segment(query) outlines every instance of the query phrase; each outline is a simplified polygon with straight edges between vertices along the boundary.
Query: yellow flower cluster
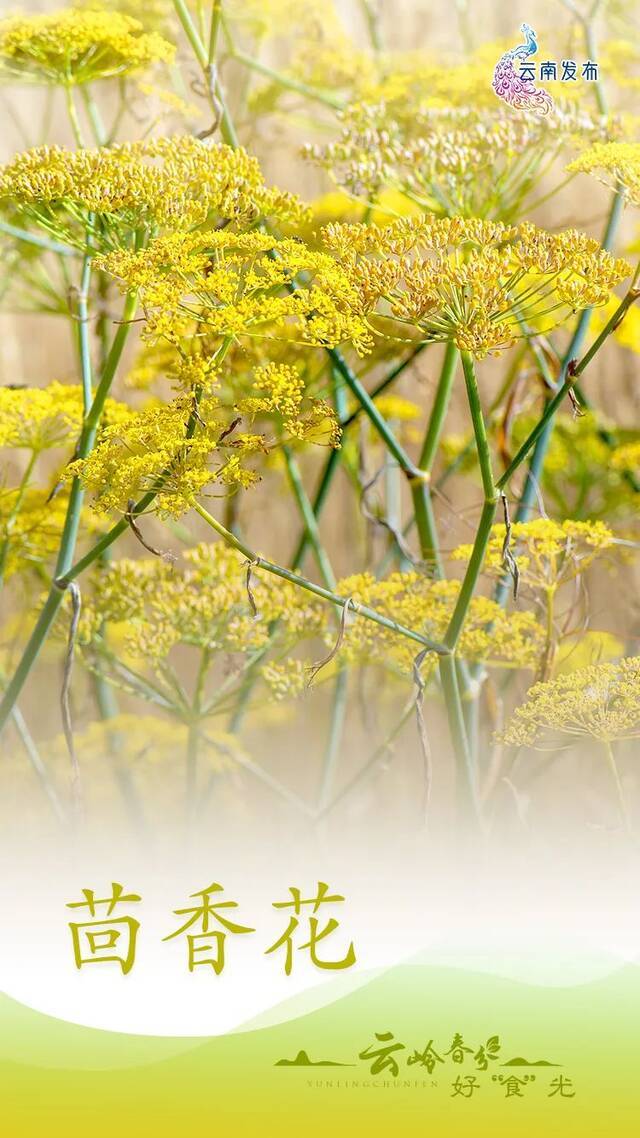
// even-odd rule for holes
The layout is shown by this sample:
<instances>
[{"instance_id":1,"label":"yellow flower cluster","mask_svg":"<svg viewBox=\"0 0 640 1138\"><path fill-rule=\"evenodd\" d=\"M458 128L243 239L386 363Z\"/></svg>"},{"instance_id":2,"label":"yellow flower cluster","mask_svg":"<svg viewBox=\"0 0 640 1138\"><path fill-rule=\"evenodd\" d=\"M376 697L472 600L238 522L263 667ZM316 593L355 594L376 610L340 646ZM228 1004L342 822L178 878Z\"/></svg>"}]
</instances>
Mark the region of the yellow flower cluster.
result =
<instances>
[{"instance_id":1,"label":"yellow flower cluster","mask_svg":"<svg viewBox=\"0 0 640 1138\"><path fill-rule=\"evenodd\" d=\"M603 663L572 671L549 681L536 684L530 689L526 701L517 709L501 738L503 742L514 746L534 745L549 736L590 737L606 742L638 737L640 733L640 657L627 657L616 663Z\"/></svg>"},{"instance_id":2,"label":"yellow flower cluster","mask_svg":"<svg viewBox=\"0 0 640 1138\"><path fill-rule=\"evenodd\" d=\"M340 595L348 596L437 641L441 641L447 629L459 593L460 583L454 580L433 581L416 571L394 573L384 580L377 580L368 572L341 580L336 587ZM544 632L532 613L524 611L508 614L495 602L483 596L476 596L471 603L459 644L459 655L467 659L505 667L533 668L538 661L544 644ZM411 675L417 647L401 636L369 621L357 618L349 622L340 654L347 662L376 663ZM436 657L430 657L430 666L435 667Z\"/></svg>"},{"instance_id":3,"label":"yellow flower cluster","mask_svg":"<svg viewBox=\"0 0 640 1138\"><path fill-rule=\"evenodd\" d=\"M30 569L41 570L58 552L68 505L68 496L62 492L50 498L48 491L28 487L24 492L16 489L3 489L0 493L0 578L6 580L15 575Z\"/></svg>"},{"instance_id":4,"label":"yellow flower cluster","mask_svg":"<svg viewBox=\"0 0 640 1138\"><path fill-rule=\"evenodd\" d=\"M0 22L0 75L14 79L65 85L86 83L99 79L121 76L155 62L171 62L175 54L175 47L155 32L146 33L138 20L115 11L64 9L46 14L8 17Z\"/></svg>"},{"instance_id":5,"label":"yellow flower cluster","mask_svg":"<svg viewBox=\"0 0 640 1138\"><path fill-rule=\"evenodd\" d=\"M618 142L597 143L583 152L567 168L570 172L594 174L601 181L613 188L620 186L627 199L635 205L640 205L640 143Z\"/></svg>"},{"instance_id":6,"label":"yellow flower cluster","mask_svg":"<svg viewBox=\"0 0 640 1138\"><path fill-rule=\"evenodd\" d=\"M113 746L120 764L125 764L131 776L148 767L166 767L177 766L182 774L188 738L188 726L173 719L158 716L122 713L107 720L96 721L74 734L74 746L83 771L83 786L88 781L94 790L94 779L102 763L106 762L105 778L113 777ZM198 756L211 769L222 772L233 768L235 756L243 753L236 738L227 733L208 729L203 734ZM55 771L58 765L65 772L68 768L68 749L65 737L61 735L48 742L42 749L43 756Z\"/></svg>"},{"instance_id":7,"label":"yellow flower cluster","mask_svg":"<svg viewBox=\"0 0 640 1138\"><path fill-rule=\"evenodd\" d=\"M167 34L177 32L177 22L173 0L146 0L144 7L144 27L148 30L152 29L165 32ZM140 7L139 0L110 0L109 9L137 19L140 14ZM101 10L100 0L74 0L74 8L84 11Z\"/></svg>"},{"instance_id":8,"label":"yellow flower cluster","mask_svg":"<svg viewBox=\"0 0 640 1138\"><path fill-rule=\"evenodd\" d=\"M323 231L326 244L340 260L360 294L361 309L372 316L392 318L417 327L426 341L449 341L479 357L509 346L523 334L523 322L538 332L549 330L576 310L606 303L613 287L631 271L627 262L613 257L595 240L572 229L554 235L529 223L510 228L501 223L456 217L431 220L402 219L384 228L362 224L328 225Z\"/></svg>"},{"instance_id":9,"label":"yellow flower cluster","mask_svg":"<svg viewBox=\"0 0 640 1138\"><path fill-rule=\"evenodd\" d=\"M29 450L37 454L48 449L65 445L71 440L76 440L82 423L83 415L82 394L79 387L53 382L43 388L21 387L14 388L0 387L0 447ZM103 419L105 425L115 425L125 420L131 412L127 406L112 399L107 399Z\"/></svg>"},{"instance_id":10,"label":"yellow flower cluster","mask_svg":"<svg viewBox=\"0 0 640 1138\"><path fill-rule=\"evenodd\" d=\"M310 399L305 396L305 384L299 371L292 366L273 362L255 370L253 376L252 395L238 399L234 403L235 410L253 420L256 416L271 415L276 418L280 437L326 444L335 448L339 447L341 434L333 408L323 399Z\"/></svg>"},{"instance_id":11,"label":"yellow flower cluster","mask_svg":"<svg viewBox=\"0 0 640 1138\"><path fill-rule=\"evenodd\" d=\"M486 45L470 58L430 58L422 51L372 53L364 49L346 33L329 5L324 2L321 15L296 35L292 46L290 66L285 73L318 89L345 95L345 104L386 102L393 120L414 118L427 110L453 106L463 108L495 108L496 100L487 78L500 55L510 44ZM273 80L252 96L252 109L272 110L287 93ZM307 5L293 5L297 12L292 11L286 30L290 29Z\"/></svg>"},{"instance_id":12,"label":"yellow flower cluster","mask_svg":"<svg viewBox=\"0 0 640 1138\"><path fill-rule=\"evenodd\" d=\"M43 146L21 153L0 169L0 201L22 211L30 219L70 243L84 244L89 229L93 248L118 246L162 229L186 231L199 225L230 223L246 227L264 215L296 223L305 217L305 209L295 195L266 186L257 161L243 149L205 142L188 135L123 143L107 148L69 150L56 146Z\"/></svg>"},{"instance_id":13,"label":"yellow flower cluster","mask_svg":"<svg viewBox=\"0 0 640 1138\"><path fill-rule=\"evenodd\" d=\"M415 108L415 113L395 120L392 108L384 101L374 104L357 103L341 114L343 126L338 141L325 145L307 145L302 153L328 170L333 181L356 198L376 204L388 192L404 195L405 202L438 216L488 217L510 222L517 219L531 190L537 185L542 164L555 156L562 144L577 137L588 143L596 136L598 128L587 115L555 109L549 120L533 116L518 118L499 109L448 108L439 110Z\"/></svg>"},{"instance_id":14,"label":"yellow flower cluster","mask_svg":"<svg viewBox=\"0 0 640 1138\"><path fill-rule=\"evenodd\" d=\"M298 698L308 689L310 674L309 668L303 661L296 659L288 659L284 664L276 661L265 664L262 668L262 677L268 688L272 698L276 701L288 701Z\"/></svg>"},{"instance_id":15,"label":"yellow flower cluster","mask_svg":"<svg viewBox=\"0 0 640 1138\"><path fill-rule=\"evenodd\" d=\"M600 521L588 522L568 520L560 522L547 518L540 518L526 523L512 523L511 536L516 555L521 583L533 589L544 589L557 586L575 578L587 569L599 555L612 547L614 537L608 526ZM492 576L501 577L505 574L503 551L506 529L503 523L493 526L483 570ZM453 551L452 560L468 561L472 550L472 545L462 545Z\"/></svg>"},{"instance_id":16,"label":"yellow flower cluster","mask_svg":"<svg viewBox=\"0 0 640 1138\"><path fill-rule=\"evenodd\" d=\"M303 242L292 239L278 239L261 232L235 234L227 229L194 233L173 233L154 239L146 249L136 252L121 250L97 259L97 266L119 279L124 290L138 289L147 315L147 334L169 338L174 342L192 329L195 319L201 335L235 338L239 336L297 337L305 343L328 347L351 341L361 353L371 347L371 335L365 314L361 312L359 292L346 270L328 253L309 249Z\"/></svg>"},{"instance_id":17,"label":"yellow flower cluster","mask_svg":"<svg viewBox=\"0 0 640 1138\"><path fill-rule=\"evenodd\" d=\"M277 619L287 640L312 637L325 629L326 607L318 605L294 586L259 571L252 573L251 590L257 610L257 617L252 610L246 585L246 564L240 555L222 543L199 545L184 552L185 567L181 568L158 558L116 561L96 578L92 595L85 601L79 639L89 648L101 635L104 622L126 656L159 667L175 646L180 644L207 650L212 653L251 654L269 642L269 624Z\"/></svg>"},{"instance_id":18,"label":"yellow flower cluster","mask_svg":"<svg viewBox=\"0 0 640 1138\"><path fill-rule=\"evenodd\" d=\"M261 475L247 463L251 458L264 455L288 438L338 444L339 434L333 410L323 401L308 398L294 367L272 364L255 372L256 393L226 408L212 392L204 395L196 406L194 393L181 395L166 404L153 403L137 412L132 412L124 422L105 427L90 455L67 466L66 477L79 476L84 486L94 494L94 507L99 514L112 510L127 512L131 502L149 491L155 494L154 507L160 515L177 517L188 510L196 496L215 483L227 492L253 485ZM251 423L258 414L276 417L277 431L274 437L238 429L244 416ZM187 373L193 378L193 367Z\"/></svg>"},{"instance_id":19,"label":"yellow flower cluster","mask_svg":"<svg viewBox=\"0 0 640 1138\"><path fill-rule=\"evenodd\" d=\"M611 457L611 463L615 470L622 471L630 471L635 473L640 477L640 441L636 441L616 447Z\"/></svg>"}]
</instances>

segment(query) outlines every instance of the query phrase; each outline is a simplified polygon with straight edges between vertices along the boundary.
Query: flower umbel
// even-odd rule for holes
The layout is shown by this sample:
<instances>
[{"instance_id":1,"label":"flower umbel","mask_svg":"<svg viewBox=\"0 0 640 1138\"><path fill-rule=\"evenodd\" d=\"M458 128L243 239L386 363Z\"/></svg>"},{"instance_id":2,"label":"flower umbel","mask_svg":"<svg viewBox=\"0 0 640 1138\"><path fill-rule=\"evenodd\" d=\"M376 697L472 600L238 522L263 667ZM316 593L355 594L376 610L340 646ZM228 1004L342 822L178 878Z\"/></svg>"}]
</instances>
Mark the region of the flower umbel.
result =
<instances>
[{"instance_id":1,"label":"flower umbel","mask_svg":"<svg viewBox=\"0 0 640 1138\"><path fill-rule=\"evenodd\" d=\"M372 322L386 316L417 327L427 341L453 341L459 348L480 357L507 347L525 334L525 329L545 332L562 322L573 311L606 303L612 288L630 272L629 264L612 256L595 240L573 229L554 235L527 222L515 227L488 221L455 217L430 221L401 220L383 228L372 225L330 225L323 231L327 244L341 261L360 293L361 304Z\"/></svg>"},{"instance_id":2,"label":"flower umbel","mask_svg":"<svg viewBox=\"0 0 640 1138\"><path fill-rule=\"evenodd\" d=\"M339 434L333 411L324 401L309 399L294 368L273 364L255 372L256 394L226 408L211 390L197 403L195 393L180 395L167 404L152 403L120 424L106 427L90 456L67 466L66 477L78 477L94 497L94 507L100 514L112 510L128 513L132 502L145 493L155 494L154 507L160 515L177 517L186 512L198 495L216 483L219 494L250 486L259 481L260 473L249 461L267 454L275 447L292 438L338 445ZM273 436L239 429L245 416L250 429L257 414L276 418L276 432Z\"/></svg>"},{"instance_id":3,"label":"flower umbel","mask_svg":"<svg viewBox=\"0 0 640 1138\"><path fill-rule=\"evenodd\" d=\"M573 671L550 681L536 684L530 689L526 701L515 712L507 728L501 737L505 743L515 745L534 745L547 739L559 736L578 738L590 737L607 742L638 737L640 733L640 657L627 657L616 663L604 663Z\"/></svg>"},{"instance_id":4,"label":"flower umbel","mask_svg":"<svg viewBox=\"0 0 640 1138\"><path fill-rule=\"evenodd\" d=\"M131 244L160 230L183 231L209 223L248 227L263 215L294 222L304 216L305 210L295 195L266 186L257 160L240 147L234 149L222 144L210 144L187 135L119 144L106 148L70 150L57 146L43 146L21 153L0 169L0 201L24 213L32 221L71 244L85 246L88 231L94 250Z\"/></svg>"},{"instance_id":5,"label":"flower umbel","mask_svg":"<svg viewBox=\"0 0 640 1138\"><path fill-rule=\"evenodd\" d=\"M176 48L156 32L146 33L138 20L116 11L80 10L69 8L46 14L12 16L0 21L0 76L25 81L66 85L87 83L95 80L121 76L156 62L172 62Z\"/></svg>"},{"instance_id":6,"label":"flower umbel","mask_svg":"<svg viewBox=\"0 0 640 1138\"><path fill-rule=\"evenodd\" d=\"M573 579L588 568L598 556L612 546L614 537L608 526L601 521L589 522L567 520L560 522L547 518L540 518L530 522L512 523L511 538L515 548L521 583L533 589L545 589L558 586ZM487 549L484 571L495 577L502 577L505 573L503 550L507 530L503 524L494 525ZM467 561L473 547L464 544L453 551L453 560Z\"/></svg>"},{"instance_id":7,"label":"flower umbel","mask_svg":"<svg viewBox=\"0 0 640 1138\"><path fill-rule=\"evenodd\" d=\"M571 172L592 174L605 184L613 188L620 187L627 200L635 205L640 205L640 143L610 142L595 144L586 150L566 168Z\"/></svg>"}]
</instances>

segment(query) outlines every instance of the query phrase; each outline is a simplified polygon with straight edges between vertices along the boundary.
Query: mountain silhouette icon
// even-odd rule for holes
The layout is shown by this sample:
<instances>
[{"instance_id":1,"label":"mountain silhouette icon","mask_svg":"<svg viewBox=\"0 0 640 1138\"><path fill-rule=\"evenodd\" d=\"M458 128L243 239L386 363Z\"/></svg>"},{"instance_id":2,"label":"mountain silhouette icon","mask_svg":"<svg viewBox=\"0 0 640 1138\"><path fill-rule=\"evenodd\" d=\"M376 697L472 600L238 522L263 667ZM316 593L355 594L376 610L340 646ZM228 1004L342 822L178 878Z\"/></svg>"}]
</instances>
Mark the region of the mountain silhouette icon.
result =
<instances>
[{"instance_id":1,"label":"mountain silhouette icon","mask_svg":"<svg viewBox=\"0 0 640 1138\"><path fill-rule=\"evenodd\" d=\"M531 1061L519 1056L518 1056L500 1065L503 1067L556 1067L562 1065L542 1059L535 1061Z\"/></svg>"},{"instance_id":2,"label":"mountain silhouette icon","mask_svg":"<svg viewBox=\"0 0 640 1138\"><path fill-rule=\"evenodd\" d=\"M273 1065L288 1067L329 1067L352 1066L354 1064L347 1064L331 1060L311 1060L305 1050L300 1050L294 1059L280 1059Z\"/></svg>"}]
</instances>

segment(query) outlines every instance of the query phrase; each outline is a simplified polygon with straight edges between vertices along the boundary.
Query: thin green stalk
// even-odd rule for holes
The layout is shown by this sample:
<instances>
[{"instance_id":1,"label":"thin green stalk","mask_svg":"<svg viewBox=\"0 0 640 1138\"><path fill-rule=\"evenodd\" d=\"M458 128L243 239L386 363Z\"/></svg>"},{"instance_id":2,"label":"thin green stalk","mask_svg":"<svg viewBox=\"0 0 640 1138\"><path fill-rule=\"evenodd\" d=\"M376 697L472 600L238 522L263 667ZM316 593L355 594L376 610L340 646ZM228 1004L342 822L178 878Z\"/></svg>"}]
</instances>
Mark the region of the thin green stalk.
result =
<instances>
[{"instance_id":1,"label":"thin green stalk","mask_svg":"<svg viewBox=\"0 0 640 1138\"><path fill-rule=\"evenodd\" d=\"M443 566L441 560L431 493L429 487L426 482L411 480L411 491L415 522L420 544L420 550L421 556L425 563L431 567L436 577L440 578L443 574Z\"/></svg>"},{"instance_id":2,"label":"thin green stalk","mask_svg":"<svg viewBox=\"0 0 640 1138\"><path fill-rule=\"evenodd\" d=\"M420 354L431 345L428 341L422 341L413 348L412 352L389 371L370 393L370 399L374 401L381 394L411 365ZM364 409L359 402L357 407L345 417L340 416L340 426L344 431L362 414ZM339 375L343 374L337 368Z\"/></svg>"},{"instance_id":3,"label":"thin green stalk","mask_svg":"<svg viewBox=\"0 0 640 1138\"><path fill-rule=\"evenodd\" d=\"M330 348L328 352L336 368L370 420L390 453L395 459L410 485L420 540L422 555L425 559L433 558L433 552L435 544L435 525L428 486L429 476L417 467L396 438L393 432L359 379L348 365L340 352Z\"/></svg>"},{"instance_id":4,"label":"thin green stalk","mask_svg":"<svg viewBox=\"0 0 640 1138\"><path fill-rule=\"evenodd\" d=\"M341 668L335 679L329 732L324 755L321 779L318 798L318 810L323 811L329 800L335 777L343 735L348 703L348 671Z\"/></svg>"},{"instance_id":5,"label":"thin green stalk","mask_svg":"<svg viewBox=\"0 0 640 1138\"><path fill-rule=\"evenodd\" d=\"M615 785L617 798L621 817L624 828L631 834L632 827L625 796L616 761L610 741L603 738L602 743L605 757Z\"/></svg>"},{"instance_id":6,"label":"thin green stalk","mask_svg":"<svg viewBox=\"0 0 640 1138\"><path fill-rule=\"evenodd\" d=\"M300 94L308 99L322 104L335 110L340 110L344 108L344 102L335 96L312 87L303 82L277 72L273 69L243 52L234 48L232 52L232 57L244 66L272 80L283 88Z\"/></svg>"},{"instance_id":7,"label":"thin green stalk","mask_svg":"<svg viewBox=\"0 0 640 1138\"><path fill-rule=\"evenodd\" d=\"M241 754L234 754L234 763L257 779L285 801L293 805L308 817L312 814L310 807L292 791L256 763L246 756ZM207 787L201 796L200 807L204 806L210 797L217 777L213 774L210 779ZM208 741L206 733L203 738Z\"/></svg>"},{"instance_id":8,"label":"thin green stalk","mask_svg":"<svg viewBox=\"0 0 640 1138\"><path fill-rule=\"evenodd\" d=\"M0 731L2 730L49 633L69 583L81 572L83 567L93 562L128 525L125 519L99 542L81 562L73 566L73 561L84 495L80 481L74 478L72 486L53 580L50 591L21 659L0 703ZM106 399L123 351L130 328L130 321L135 313L136 297L129 293L125 303L122 322L117 331L104 367L101 378L83 427L77 453L80 458L86 457L92 449Z\"/></svg>"},{"instance_id":9,"label":"thin green stalk","mask_svg":"<svg viewBox=\"0 0 640 1138\"><path fill-rule=\"evenodd\" d=\"M22 714L19 708L15 706L12 711L12 719L29 761L37 777L50 804L56 819L63 824L67 821L65 812L59 798L55 787L49 776L46 766L39 753Z\"/></svg>"},{"instance_id":10,"label":"thin green stalk","mask_svg":"<svg viewBox=\"0 0 640 1138\"><path fill-rule=\"evenodd\" d=\"M477 789L477 775L467 734L455 658L451 656L442 656L439 661L439 671L452 741L456 758L457 784L457 800L467 814L479 817L479 803Z\"/></svg>"},{"instance_id":11,"label":"thin green stalk","mask_svg":"<svg viewBox=\"0 0 640 1138\"><path fill-rule=\"evenodd\" d=\"M442 577L443 571L433 507L430 483L435 459L452 391L458 354L454 343L448 342L446 347L434 401L418 464L423 476L423 481L412 481L411 490L415 521L420 543L421 557L432 566L437 577Z\"/></svg>"},{"instance_id":12,"label":"thin green stalk","mask_svg":"<svg viewBox=\"0 0 640 1138\"><path fill-rule=\"evenodd\" d=\"M422 472L417 468L393 434L387 422L360 381L337 349L328 349L328 353L334 366L345 382L382 439L389 451L397 461L404 474L409 478L423 480Z\"/></svg>"},{"instance_id":13,"label":"thin green stalk","mask_svg":"<svg viewBox=\"0 0 640 1138\"><path fill-rule=\"evenodd\" d=\"M333 448L329 454L319 481L312 505L313 513L318 518L326 501L330 487L341 460L341 452ZM388 373L372 392L370 398L373 400L391 385L395 380L415 359L428 345L424 342L417 345L410 355ZM308 546L308 537L305 529L300 538L290 562L291 568L295 569L301 564ZM359 403L357 407L345 417L340 415L339 420L341 428L344 432L363 412L363 406ZM343 382L342 373L336 368L338 374Z\"/></svg>"},{"instance_id":14,"label":"thin green stalk","mask_svg":"<svg viewBox=\"0 0 640 1138\"><path fill-rule=\"evenodd\" d=\"M186 3L182 0L174 0L174 7L184 31L198 61L203 70L206 70L209 64L209 58L199 33L191 17Z\"/></svg>"},{"instance_id":15,"label":"thin green stalk","mask_svg":"<svg viewBox=\"0 0 640 1138\"><path fill-rule=\"evenodd\" d=\"M547 420L537 439L516 514L516 522L526 521L536 496L553 431L553 413ZM581 313L562 362L561 374L558 382L561 386L565 381L569 363L581 350L588 331L592 309L586 309ZM605 249L610 250L615 240L623 211L624 199L621 193L616 192L613 197L602 243ZM507 595L500 590L501 596L497 599L503 599Z\"/></svg>"},{"instance_id":16,"label":"thin green stalk","mask_svg":"<svg viewBox=\"0 0 640 1138\"><path fill-rule=\"evenodd\" d=\"M215 64L218 35L220 27L222 12L222 0L212 0L212 9L209 38L208 59L209 66Z\"/></svg>"},{"instance_id":17,"label":"thin green stalk","mask_svg":"<svg viewBox=\"0 0 640 1138\"><path fill-rule=\"evenodd\" d=\"M634 276L632 285L616 310L580 361L572 366L573 355L568 358L563 367L561 382L552 399L548 402L543 415L520 448L505 472L501 476L496 483L497 489L502 489L522 463L533 446L544 436L558 408L596 354L624 317L627 311L638 298L640 293L636 286L640 265ZM574 347L579 346L583 338L573 337Z\"/></svg>"},{"instance_id":18,"label":"thin green stalk","mask_svg":"<svg viewBox=\"0 0 640 1138\"><path fill-rule=\"evenodd\" d=\"M198 756L201 733L202 711L202 700L211 651L206 646L202 650L196 681L188 727L188 736L186 766L186 794L187 816L188 820L192 820L195 814L197 800Z\"/></svg>"},{"instance_id":19,"label":"thin green stalk","mask_svg":"<svg viewBox=\"0 0 640 1138\"><path fill-rule=\"evenodd\" d=\"M27 243L44 250L68 257L79 257L78 250L66 245L27 231L13 225L3 220L0 220L0 231L19 240Z\"/></svg>"},{"instance_id":20,"label":"thin green stalk","mask_svg":"<svg viewBox=\"0 0 640 1138\"><path fill-rule=\"evenodd\" d=\"M193 816L197 799L198 752L200 735L200 724L198 719L194 718L188 725L188 734L186 764L186 791L187 819L190 820Z\"/></svg>"},{"instance_id":21,"label":"thin green stalk","mask_svg":"<svg viewBox=\"0 0 640 1138\"><path fill-rule=\"evenodd\" d=\"M306 493L298 465L289 448L283 446L283 452L289 481L304 522L306 537L314 552L315 558L322 578L328 589L335 589L336 579L327 553L321 539L318 527L316 514Z\"/></svg>"},{"instance_id":22,"label":"thin green stalk","mask_svg":"<svg viewBox=\"0 0 640 1138\"><path fill-rule=\"evenodd\" d=\"M346 785L328 802L316 813L316 820L319 821L331 812L358 786L374 772L384 758L388 756L393 742L407 721L415 712L415 702L412 698L403 711L399 719L382 742L376 748L366 763L357 771Z\"/></svg>"},{"instance_id":23,"label":"thin green stalk","mask_svg":"<svg viewBox=\"0 0 640 1138\"><path fill-rule=\"evenodd\" d=\"M469 563L461 587L460 593L445 636L444 641L451 651L455 651L482 566L496 511L498 499L498 488L494 482L490 451L479 394L476 381L473 359L469 352L462 351L461 356L481 475L485 498L480 521Z\"/></svg>"},{"instance_id":24,"label":"thin green stalk","mask_svg":"<svg viewBox=\"0 0 640 1138\"><path fill-rule=\"evenodd\" d=\"M73 89L71 84L65 84L64 89L67 109L75 141L78 147L82 149L85 145L83 138L82 130L75 105L73 94Z\"/></svg>"},{"instance_id":25,"label":"thin green stalk","mask_svg":"<svg viewBox=\"0 0 640 1138\"><path fill-rule=\"evenodd\" d=\"M443 362L429 421L418 463L421 470L431 473L438 448L452 392L457 362L458 353L454 342L447 342Z\"/></svg>"},{"instance_id":26,"label":"thin green stalk","mask_svg":"<svg viewBox=\"0 0 640 1138\"><path fill-rule=\"evenodd\" d=\"M98 147L104 147L107 143L107 133L101 116L90 89L87 84L83 84L81 88L82 98L95 141Z\"/></svg>"},{"instance_id":27,"label":"thin green stalk","mask_svg":"<svg viewBox=\"0 0 640 1138\"><path fill-rule=\"evenodd\" d=\"M234 148L238 147L238 138L234 126L227 109L225 100L218 77L214 61L209 59L209 54L192 19L187 6L184 0L174 0L174 8L203 73L207 95L213 111L220 123L221 134L225 142Z\"/></svg>"},{"instance_id":28,"label":"thin green stalk","mask_svg":"<svg viewBox=\"0 0 640 1138\"><path fill-rule=\"evenodd\" d=\"M93 396L91 350L89 328L89 317L88 306L92 267L91 253L87 252L84 257L77 299L77 330L83 400L83 410L86 417L90 408Z\"/></svg>"},{"instance_id":29,"label":"thin green stalk","mask_svg":"<svg viewBox=\"0 0 640 1138\"><path fill-rule=\"evenodd\" d=\"M394 560L398 558L398 563L401 570L408 568L410 564L399 545L397 536L400 532L402 524L401 505L401 475L397 463L391 456L387 455L384 464L384 492L385 518L389 531L389 536L387 548Z\"/></svg>"},{"instance_id":30,"label":"thin green stalk","mask_svg":"<svg viewBox=\"0 0 640 1138\"><path fill-rule=\"evenodd\" d=\"M119 364L130 329L130 323L135 315L137 304L137 294L129 293L126 298L121 322L116 333L97 388L84 422L77 450L77 459L85 459L93 448L99 424L104 410L104 406ZM55 578L62 578L72 566L76 543L84 494L80 480L76 477L72 483L61 544L55 570Z\"/></svg>"},{"instance_id":31,"label":"thin green stalk","mask_svg":"<svg viewBox=\"0 0 640 1138\"><path fill-rule=\"evenodd\" d=\"M200 503L193 501L192 506L202 519L221 536L226 543L244 555L249 562L331 603L341 610L348 606L355 614L360 615L385 628L404 636L438 654L447 653L447 649L441 644L419 633L348 597L342 597L330 590L320 586L289 570L255 554L247 545L229 531L208 512Z\"/></svg>"},{"instance_id":32,"label":"thin green stalk","mask_svg":"<svg viewBox=\"0 0 640 1138\"><path fill-rule=\"evenodd\" d=\"M463 351L461 357L485 499L470 559L444 639L445 644L451 653L455 653L483 563L495 516L499 492L494 483L490 451L476 378L473 359L470 353ZM440 673L457 761L460 781L464 780L466 799L478 811L477 786L474 755L468 741L455 658L451 656L440 660Z\"/></svg>"}]
</instances>

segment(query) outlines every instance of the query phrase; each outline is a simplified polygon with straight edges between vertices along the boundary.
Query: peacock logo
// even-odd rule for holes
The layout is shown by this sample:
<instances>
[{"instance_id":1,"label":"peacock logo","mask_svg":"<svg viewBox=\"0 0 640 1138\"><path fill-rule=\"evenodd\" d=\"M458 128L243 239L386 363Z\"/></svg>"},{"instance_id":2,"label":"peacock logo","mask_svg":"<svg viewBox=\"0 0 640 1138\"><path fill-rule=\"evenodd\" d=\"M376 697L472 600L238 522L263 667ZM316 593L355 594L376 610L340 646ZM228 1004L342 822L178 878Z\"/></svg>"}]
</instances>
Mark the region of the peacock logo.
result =
<instances>
[{"instance_id":1,"label":"peacock logo","mask_svg":"<svg viewBox=\"0 0 640 1138\"><path fill-rule=\"evenodd\" d=\"M533 68L525 62L538 51L537 38L534 29L524 22L521 27L525 42L503 54L495 67L492 86L497 96L515 109L526 111L543 116L548 114L553 106L553 98L546 90L536 87Z\"/></svg>"}]
</instances>

